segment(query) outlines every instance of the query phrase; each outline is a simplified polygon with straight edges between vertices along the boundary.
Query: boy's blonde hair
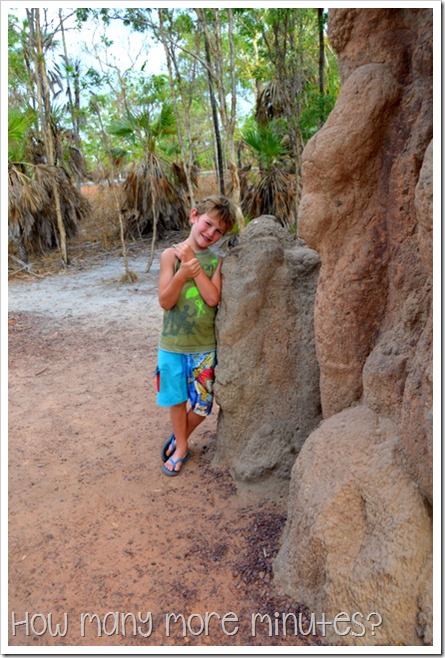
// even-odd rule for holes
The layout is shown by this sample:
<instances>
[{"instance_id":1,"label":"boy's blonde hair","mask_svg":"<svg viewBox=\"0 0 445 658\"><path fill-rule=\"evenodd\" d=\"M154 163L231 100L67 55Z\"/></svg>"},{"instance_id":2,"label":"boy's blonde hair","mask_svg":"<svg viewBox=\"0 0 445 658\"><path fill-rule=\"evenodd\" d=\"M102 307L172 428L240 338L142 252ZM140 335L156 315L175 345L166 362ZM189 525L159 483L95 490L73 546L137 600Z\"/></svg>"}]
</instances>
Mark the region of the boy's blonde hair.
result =
<instances>
[{"instance_id":1,"label":"boy's blonde hair","mask_svg":"<svg viewBox=\"0 0 445 658\"><path fill-rule=\"evenodd\" d=\"M211 215L213 214L217 215L219 220L224 224L227 232L231 231L236 224L239 212L233 202L225 196L219 195L212 195L195 204L198 215L207 214Z\"/></svg>"}]
</instances>

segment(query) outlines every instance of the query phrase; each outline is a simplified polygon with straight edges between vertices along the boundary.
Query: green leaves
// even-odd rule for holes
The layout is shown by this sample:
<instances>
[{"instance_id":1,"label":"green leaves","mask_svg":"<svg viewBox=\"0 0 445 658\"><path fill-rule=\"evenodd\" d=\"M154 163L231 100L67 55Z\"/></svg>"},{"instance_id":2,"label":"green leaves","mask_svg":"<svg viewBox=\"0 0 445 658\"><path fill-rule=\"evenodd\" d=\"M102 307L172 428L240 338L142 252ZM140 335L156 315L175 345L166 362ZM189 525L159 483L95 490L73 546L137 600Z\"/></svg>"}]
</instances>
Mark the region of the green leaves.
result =
<instances>
[{"instance_id":1,"label":"green leaves","mask_svg":"<svg viewBox=\"0 0 445 658\"><path fill-rule=\"evenodd\" d=\"M86 52L73 59L73 52L61 53L61 45L55 48L60 26L47 24L44 37L51 69L48 73L53 119L62 131L76 125L81 150L87 154L90 168L107 165L109 148L120 148L128 153L128 160L143 159L149 151L171 161L173 154L182 154L182 159L197 162L202 169L212 169L215 161L212 113L210 106L203 31L194 8L155 9L144 8L82 9L68 10L64 18L67 30L78 30L79 45L90 37L90 26L100 27ZM236 133L240 130L240 123L257 100L256 117L260 124L261 99L267 95L264 112L265 126L241 130L244 143L249 148L248 162L242 164L258 164L264 169L287 166L311 136L320 128L333 106L339 85L336 58L327 40L324 45L324 76L319 75L320 28L328 16L315 8L297 9L270 6L262 8L233 8L230 15L226 8L209 8L204 11L214 49L211 54L216 76L220 79L222 93L216 96L217 111L226 98L228 110L232 96L231 71L236 73L237 120ZM9 107L25 108L28 103L38 104L32 64L34 44L28 21L19 21L12 9L8 19L8 77ZM115 25L126 35L128 26L132 28L131 51L135 61L129 65L115 58L120 40L116 36ZM154 61L163 58L166 50L170 52L171 81L163 68L163 73L151 75ZM15 149L20 142L21 123L13 121L10 144ZM69 77L75 113L66 102L66 82ZM227 148L227 125L222 127L222 149ZM233 36L234 54L231 66L229 32ZM217 27L220 33L219 49L215 51ZM285 119L280 124L269 123L272 117ZM319 91L319 79L324 79L324 94ZM103 145L105 132L109 141L107 148ZM135 32L145 33L143 42ZM56 97L60 107L57 112L54 103ZM229 30L233 16L233 33Z\"/></svg>"},{"instance_id":2,"label":"green leaves","mask_svg":"<svg viewBox=\"0 0 445 658\"><path fill-rule=\"evenodd\" d=\"M17 108L10 108L8 114L8 160L11 162L19 162L23 161L25 154L27 135L36 118L36 113L30 109L24 112Z\"/></svg>"},{"instance_id":3,"label":"green leaves","mask_svg":"<svg viewBox=\"0 0 445 658\"><path fill-rule=\"evenodd\" d=\"M108 130L110 134L119 137L126 139L128 138L133 139L135 136L135 123L129 119L124 118L115 121L109 126Z\"/></svg>"},{"instance_id":4,"label":"green leaves","mask_svg":"<svg viewBox=\"0 0 445 658\"><path fill-rule=\"evenodd\" d=\"M263 126L259 125L255 125L245 131L243 135L243 140L250 149L254 151L259 161L261 167L268 170L281 159L288 154L288 149L285 144L285 139L283 133L283 125L281 121L274 120Z\"/></svg>"},{"instance_id":5,"label":"green leaves","mask_svg":"<svg viewBox=\"0 0 445 658\"><path fill-rule=\"evenodd\" d=\"M160 113L151 126L151 130L154 136L158 137L162 137L166 135L172 135L176 133L176 120L173 105L169 100L162 105Z\"/></svg>"},{"instance_id":6,"label":"green leaves","mask_svg":"<svg viewBox=\"0 0 445 658\"><path fill-rule=\"evenodd\" d=\"M109 134L122 139L132 146L134 153L145 160L147 153L155 154L160 150L165 156L169 150L169 137L176 134L176 118L173 106L170 101L166 101L161 106L156 115L151 119L150 112L150 107L139 113L128 113L126 117L113 121L110 125L108 129Z\"/></svg>"}]
</instances>

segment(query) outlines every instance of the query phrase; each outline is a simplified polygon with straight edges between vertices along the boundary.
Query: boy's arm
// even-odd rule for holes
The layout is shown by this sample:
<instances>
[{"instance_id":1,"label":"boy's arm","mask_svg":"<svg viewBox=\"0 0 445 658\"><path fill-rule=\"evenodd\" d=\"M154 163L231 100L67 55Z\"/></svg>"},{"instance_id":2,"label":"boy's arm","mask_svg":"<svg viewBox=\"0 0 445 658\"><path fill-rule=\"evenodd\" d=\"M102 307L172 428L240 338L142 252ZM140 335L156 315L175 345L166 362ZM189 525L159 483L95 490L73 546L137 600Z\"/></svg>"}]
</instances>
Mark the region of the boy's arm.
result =
<instances>
[{"instance_id":1,"label":"boy's arm","mask_svg":"<svg viewBox=\"0 0 445 658\"><path fill-rule=\"evenodd\" d=\"M220 257L216 270L210 279L201 268L199 273L193 277L201 296L210 307L217 306L220 300L221 292L221 274L222 260ZM182 263L190 262L190 259L196 258L194 252L186 242L184 242L177 245L173 248L177 258L181 260Z\"/></svg>"},{"instance_id":2,"label":"boy's arm","mask_svg":"<svg viewBox=\"0 0 445 658\"><path fill-rule=\"evenodd\" d=\"M186 280L193 278L202 270L198 260L196 258L186 262L182 262L178 270L175 273L176 256L173 248L167 248L162 254L160 260L159 290L158 297L161 307L165 310L169 310L173 308L177 302L182 288Z\"/></svg>"},{"instance_id":3,"label":"boy's arm","mask_svg":"<svg viewBox=\"0 0 445 658\"><path fill-rule=\"evenodd\" d=\"M208 277L202 269L197 276L194 277L195 282L202 297L207 304L212 307L218 305L221 295L221 286L222 278L221 273L222 263L222 259L220 258L215 271L211 278Z\"/></svg>"}]
</instances>

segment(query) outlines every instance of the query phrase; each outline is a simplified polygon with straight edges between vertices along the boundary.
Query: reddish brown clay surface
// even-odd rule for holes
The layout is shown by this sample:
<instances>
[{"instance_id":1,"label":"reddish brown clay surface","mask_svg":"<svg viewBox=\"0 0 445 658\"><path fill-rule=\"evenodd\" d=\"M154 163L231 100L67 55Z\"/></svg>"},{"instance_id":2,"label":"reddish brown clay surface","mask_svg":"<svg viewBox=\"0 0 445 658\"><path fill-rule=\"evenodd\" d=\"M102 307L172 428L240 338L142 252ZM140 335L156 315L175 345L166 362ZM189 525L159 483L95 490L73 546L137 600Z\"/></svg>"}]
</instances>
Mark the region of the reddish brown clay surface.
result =
<instances>
[{"instance_id":1,"label":"reddish brown clay surface","mask_svg":"<svg viewBox=\"0 0 445 658\"><path fill-rule=\"evenodd\" d=\"M272 560L277 552L286 512L286 491L238 490L227 471L214 469L211 464L215 446L216 410L191 439L192 458L177 478L168 478L161 473L160 445L169 433L168 413L156 406L153 381L160 313L156 298L157 268L144 275L144 259L140 256L132 264L140 279L134 284L118 283L123 267L117 258L92 267L78 266L69 273L45 278L26 278L9 282L9 644L15 646L198 646L314 645L323 641L309 633L305 614L299 604L279 596L272 588ZM282 621L284 612L293 612L299 621L296 634L290 623L284 636ZM185 616L172 623L168 634L165 617L170 613ZM257 622L254 634L251 615L269 613L264 622ZM212 614L205 629L205 615Z\"/></svg>"}]
</instances>

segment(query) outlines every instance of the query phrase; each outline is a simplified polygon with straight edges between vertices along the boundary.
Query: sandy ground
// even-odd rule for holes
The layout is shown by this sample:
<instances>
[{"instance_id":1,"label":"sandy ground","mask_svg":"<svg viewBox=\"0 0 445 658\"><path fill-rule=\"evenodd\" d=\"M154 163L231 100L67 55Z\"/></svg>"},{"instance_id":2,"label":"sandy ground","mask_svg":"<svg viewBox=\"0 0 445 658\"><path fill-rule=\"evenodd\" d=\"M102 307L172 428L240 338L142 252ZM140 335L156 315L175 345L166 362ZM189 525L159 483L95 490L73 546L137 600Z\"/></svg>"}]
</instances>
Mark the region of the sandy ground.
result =
<instances>
[{"instance_id":1,"label":"sandy ground","mask_svg":"<svg viewBox=\"0 0 445 658\"><path fill-rule=\"evenodd\" d=\"M168 411L156 407L153 375L161 314L157 301L158 258L149 274L144 273L145 257L139 254L130 263L140 280L131 284L118 283L124 267L118 257L49 277L12 279L9 288L9 644L16 646L199 646L256 646L319 644L319 639L299 633L306 628L301 607L272 591L272 560L278 549L286 511L286 491L237 489L228 472L212 467L216 436L217 408L191 439L192 458L177 478L167 478L161 471L160 446L169 433ZM285 612L293 612L302 625L285 636L275 620ZM252 615L269 613L265 621L252 630ZM184 615L174 622L167 629L167 614ZM213 614L205 627L205 613Z\"/></svg>"}]
</instances>

